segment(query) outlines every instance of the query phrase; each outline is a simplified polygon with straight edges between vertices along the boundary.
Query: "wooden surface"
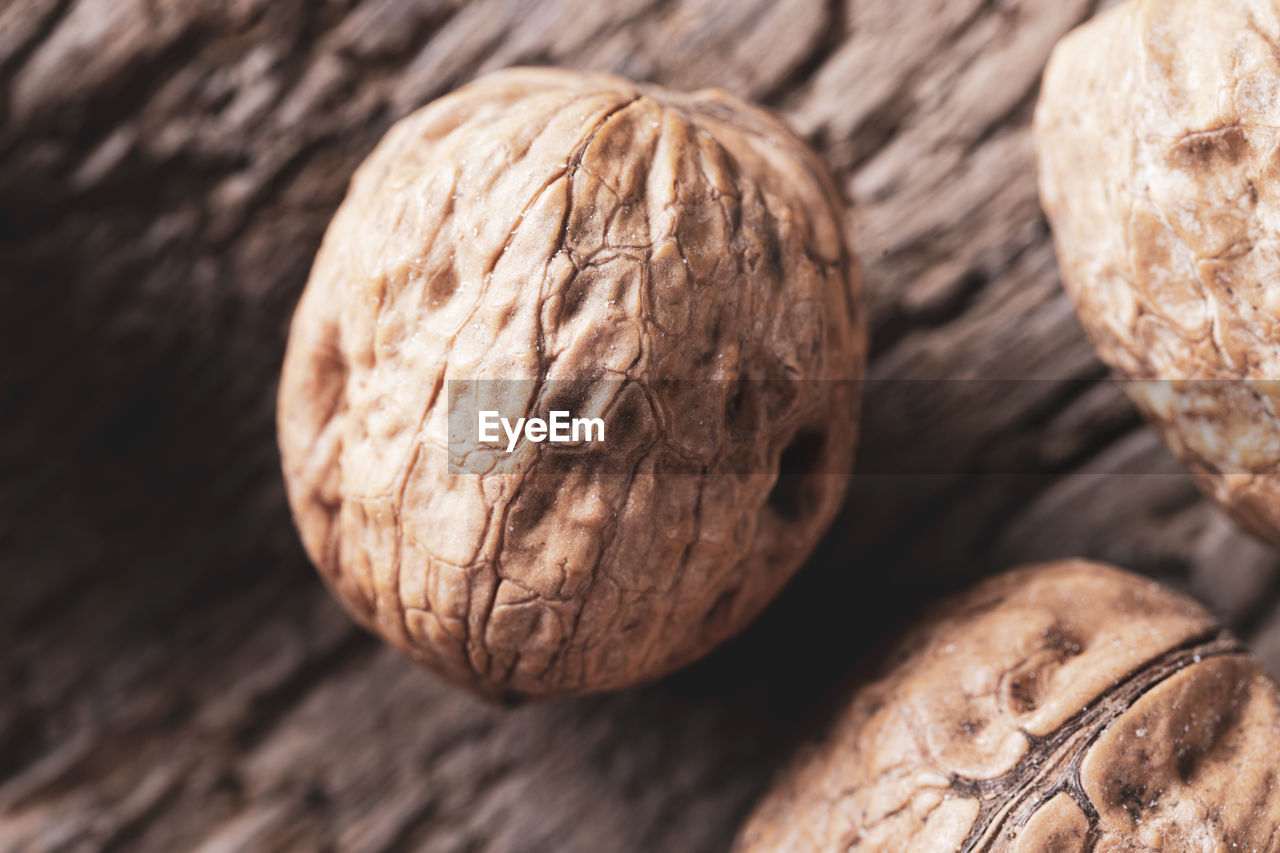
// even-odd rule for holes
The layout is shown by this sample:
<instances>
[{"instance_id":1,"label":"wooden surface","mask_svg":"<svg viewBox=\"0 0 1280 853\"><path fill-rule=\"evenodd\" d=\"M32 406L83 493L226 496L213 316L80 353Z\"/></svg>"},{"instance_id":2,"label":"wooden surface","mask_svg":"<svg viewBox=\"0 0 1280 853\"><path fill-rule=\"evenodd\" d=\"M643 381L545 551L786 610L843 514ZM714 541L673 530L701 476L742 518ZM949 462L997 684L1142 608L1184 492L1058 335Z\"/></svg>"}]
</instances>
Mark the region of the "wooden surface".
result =
<instances>
[{"instance_id":1,"label":"wooden surface","mask_svg":"<svg viewBox=\"0 0 1280 853\"><path fill-rule=\"evenodd\" d=\"M653 0L541 2L12 0L0 3L0 793L0 850L721 850L779 762L854 678L873 643L926 599L1016 562L1070 555L1095 556L1157 575L1207 601L1280 671L1280 568L1275 554L1241 534L1203 500L1095 361L1061 292L1037 199L1027 127L1043 62L1055 39L1096 10L1083 0ZM843 517L798 580L748 633L697 666L644 690L514 709L494 708L443 686L355 628L329 599L303 557L287 516L273 437L273 397L288 319L323 230L354 167L396 117L487 70L523 62L609 69L679 87L720 86L777 108L828 157L852 206L851 238L864 261L873 314L873 370L858 477Z\"/></svg>"}]
</instances>

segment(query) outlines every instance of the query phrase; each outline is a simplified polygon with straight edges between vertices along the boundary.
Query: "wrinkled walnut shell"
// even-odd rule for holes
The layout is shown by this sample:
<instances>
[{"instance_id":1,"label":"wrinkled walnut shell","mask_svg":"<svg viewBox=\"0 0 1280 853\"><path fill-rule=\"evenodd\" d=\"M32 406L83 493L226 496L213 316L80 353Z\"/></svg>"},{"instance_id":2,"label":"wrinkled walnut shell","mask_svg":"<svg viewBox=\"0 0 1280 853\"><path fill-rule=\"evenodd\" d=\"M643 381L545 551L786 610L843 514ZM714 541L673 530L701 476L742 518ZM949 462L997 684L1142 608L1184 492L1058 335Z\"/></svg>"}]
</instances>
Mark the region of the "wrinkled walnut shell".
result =
<instances>
[{"instance_id":1,"label":"wrinkled walnut shell","mask_svg":"<svg viewBox=\"0 0 1280 853\"><path fill-rule=\"evenodd\" d=\"M1280 692L1253 657L1197 604L1147 579L1097 564L1071 561L1021 569L991 580L939 607L891 654L887 675L861 688L826 737L786 771L743 829L738 851L1010 851L1071 853L1089 851L1274 850L1280 837Z\"/></svg>"},{"instance_id":2,"label":"wrinkled walnut shell","mask_svg":"<svg viewBox=\"0 0 1280 853\"><path fill-rule=\"evenodd\" d=\"M1127 383L1129 394L1207 491L1249 528L1280 546L1280 384L1263 380L1280 379L1280 131L1280 6L1253 0L1131 0L1078 29L1059 44L1048 67L1035 121L1042 201L1053 227L1064 284L1104 362L1134 379L1179 381Z\"/></svg>"},{"instance_id":3,"label":"wrinkled walnut shell","mask_svg":"<svg viewBox=\"0 0 1280 853\"><path fill-rule=\"evenodd\" d=\"M748 623L798 568L838 509L851 467L865 338L855 261L844 245L841 204L823 165L778 120L719 91L675 93L605 74L517 68L491 75L427 106L395 125L359 170L326 235L293 323L279 397L279 436L289 496L305 548L339 599L362 621L424 665L489 696L549 695L621 687L657 677L703 654ZM449 469L447 416L451 379L521 380L533 398L548 380L601 381L594 403L605 413L608 437L591 462L566 470L544 463L543 445L524 446L521 469L483 474ZM698 380L697 395L662 384L664 380ZM768 380L749 401L739 380ZM798 473L778 477L783 458L803 462Z\"/></svg>"}]
</instances>

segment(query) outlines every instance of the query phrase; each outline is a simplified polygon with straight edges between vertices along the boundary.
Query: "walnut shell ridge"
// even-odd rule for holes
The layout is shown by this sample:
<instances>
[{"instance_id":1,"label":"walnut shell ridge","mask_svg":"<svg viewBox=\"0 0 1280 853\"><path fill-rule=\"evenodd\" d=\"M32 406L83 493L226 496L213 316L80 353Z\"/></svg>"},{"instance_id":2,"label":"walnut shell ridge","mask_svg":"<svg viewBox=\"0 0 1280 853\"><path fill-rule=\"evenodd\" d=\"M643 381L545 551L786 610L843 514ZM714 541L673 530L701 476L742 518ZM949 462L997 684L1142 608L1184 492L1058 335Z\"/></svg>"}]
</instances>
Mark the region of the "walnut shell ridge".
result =
<instances>
[{"instance_id":1,"label":"walnut shell ridge","mask_svg":"<svg viewBox=\"0 0 1280 853\"><path fill-rule=\"evenodd\" d=\"M1024 568L991 580L942 605L902 640L881 677L859 688L822 741L811 746L783 773L747 822L737 844L739 853L762 851L981 851L1137 853L1141 851L1275 850L1280 837L1280 691L1253 657L1198 604L1152 581L1099 564L1068 561Z\"/></svg>"},{"instance_id":2,"label":"walnut shell ridge","mask_svg":"<svg viewBox=\"0 0 1280 853\"><path fill-rule=\"evenodd\" d=\"M278 433L289 498L305 549L336 596L359 620L427 667L484 695L514 699L617 688L653 679L700 656L749 623L803 562L840 506L852 464L866 339L856 261L845 245L842 204L821 161L777 119L718 90L678 93L602 73L516 68L488 75L397 122L358 170L322 244L292 325L279 394ZM459 472L448 464L449 383L453 380L516 380L536 410L541 388L558 379L600 384L592 399L609 427L594 463L564 468L548 464L543 445L521 445L518 471ZM673 391L668 379L699 383L697 395ZM779 475L785 457L805 460L801 471Z\"/></svg>"},{"instance_id":3,"label":"walnut shell ridge","mask_svg":"<svg viewBox=\"0 0 1280 853\"><path fill-rule=\"evenodd\" d=\"M1042 202L1053 228L1064 285L1103 361L1138 382L1125 384L1130 395L1208 492L1248 528L1280 546L1280 419L1280 298L1280 5L1263 0L1130 0L1079 28L1058 44L1049 63L1035 120Z\"/></svg>"}]
</instances>

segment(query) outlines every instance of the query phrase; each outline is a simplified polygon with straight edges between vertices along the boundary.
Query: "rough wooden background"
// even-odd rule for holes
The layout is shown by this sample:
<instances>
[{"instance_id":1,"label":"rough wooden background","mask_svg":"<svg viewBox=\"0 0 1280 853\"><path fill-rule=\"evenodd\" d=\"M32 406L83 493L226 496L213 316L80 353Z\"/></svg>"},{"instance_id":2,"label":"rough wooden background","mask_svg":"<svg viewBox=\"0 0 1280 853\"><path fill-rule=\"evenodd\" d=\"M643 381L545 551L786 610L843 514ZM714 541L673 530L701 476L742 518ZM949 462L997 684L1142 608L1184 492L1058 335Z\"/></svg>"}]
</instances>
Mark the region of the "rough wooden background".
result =
<instances>
[{"instance_id":1,"label":"rough wooden background","mask_svg":"<svg viewBox=\"0 0 1280 853\"><path fill-rule=\"evenodd\" d=\"M1027 127L1042 65L1055 39L1097 10L1086 0L538 0L526 2L427 0L0 0L0 849L578 851L720 851L773 770L854 676L872 642L925 598L1019 561L1081 554L1157 574L1209 602L1280 670L1280 574L1274 554L1238 532L1205 501L1120 396L1092 355L1061 292L1037 199ZM396 117L487 70L521 62L607 69L680 87L720 86L778 108L827 155L852 206L852 238L864 261L872 306L876 379L1067 380L999 386L985 380L871 385L860 468L844 517L796 582L754 628L706 661L657 685L625 693L503 711L445 687L359 631L337 610L305 562L287 517L273 437L273 397L288 319L325 226L354 167Z\"/></svg>"}]
</instances>

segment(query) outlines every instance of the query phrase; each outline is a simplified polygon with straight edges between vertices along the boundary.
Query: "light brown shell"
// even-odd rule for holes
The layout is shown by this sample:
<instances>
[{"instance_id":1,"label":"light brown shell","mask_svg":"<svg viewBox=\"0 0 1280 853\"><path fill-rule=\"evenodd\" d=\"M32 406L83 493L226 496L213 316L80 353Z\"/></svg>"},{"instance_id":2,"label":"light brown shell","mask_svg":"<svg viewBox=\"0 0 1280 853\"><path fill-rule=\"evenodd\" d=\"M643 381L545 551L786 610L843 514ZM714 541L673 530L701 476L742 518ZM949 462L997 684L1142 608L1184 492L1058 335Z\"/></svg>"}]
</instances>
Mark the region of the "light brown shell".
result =
<instances>
[{"instance_id":1,"label":"light brown shell","mask_svg":"<svg viewBox=\"0 0 1280 853\"><path fill-rule=\"evenodd\" d=\"M1043 204L1053 226L1064 284L1104 362L1138 380L1216 380L1127 384L1131 396L1207 490L1246 525L1280 546L1280 385L1262 380L1280 379L1280 7L1269 0L1130 0L1078 29L1058 44L1047 71L1035 123Z\"/></svg>"},{"instance_id":2,"label":"light brown shell","mask_svg":"<svg viewBox=\"0 0 1280 853\"><path fill-rule=\"evenodd\" d=\"M533 696L615 688L654 678L707 652L752 619L801 564L839 507L852 459L866 342L855 261L844 245L841 203L822 164L779 120L720 91L676 93L600 73L517 68L489 75L396 123L358 172L326 235L293 323L279 396L279 436L289 496L305 547L332 589L356 616L421 663L488 696ZM526 446L520 473L451 473L447 445L448 380L523 380L531 390L551 379L601 380L608 427L598 462L566 471L541 464L541 445ZM753 402L753 420L743 420L737 380L764 380L786 392ZM783 453L806 459L808 475L777 476ZM695 401L659 383L668 379L704 381ZM673 459L701 473L663 476Z\"/></svg>"},{"instance_id":3,"label":"light brown shell","mask_svg":"<svg viewBox=\"0 0 1280 853\"><path fill-rule=\"evenodd\" d=\"M884 677L860 688L827 735L786 770L747 822L736 849L742 853L821 851L1014 851L1038 853L1234 850L1275 851L1280 840L1280 691L1251 656L1197 604L1149 580L1099 564L1071 561L1022 569L991 580L940 607L901 642Z\"/></svg>"}]
</instances>

